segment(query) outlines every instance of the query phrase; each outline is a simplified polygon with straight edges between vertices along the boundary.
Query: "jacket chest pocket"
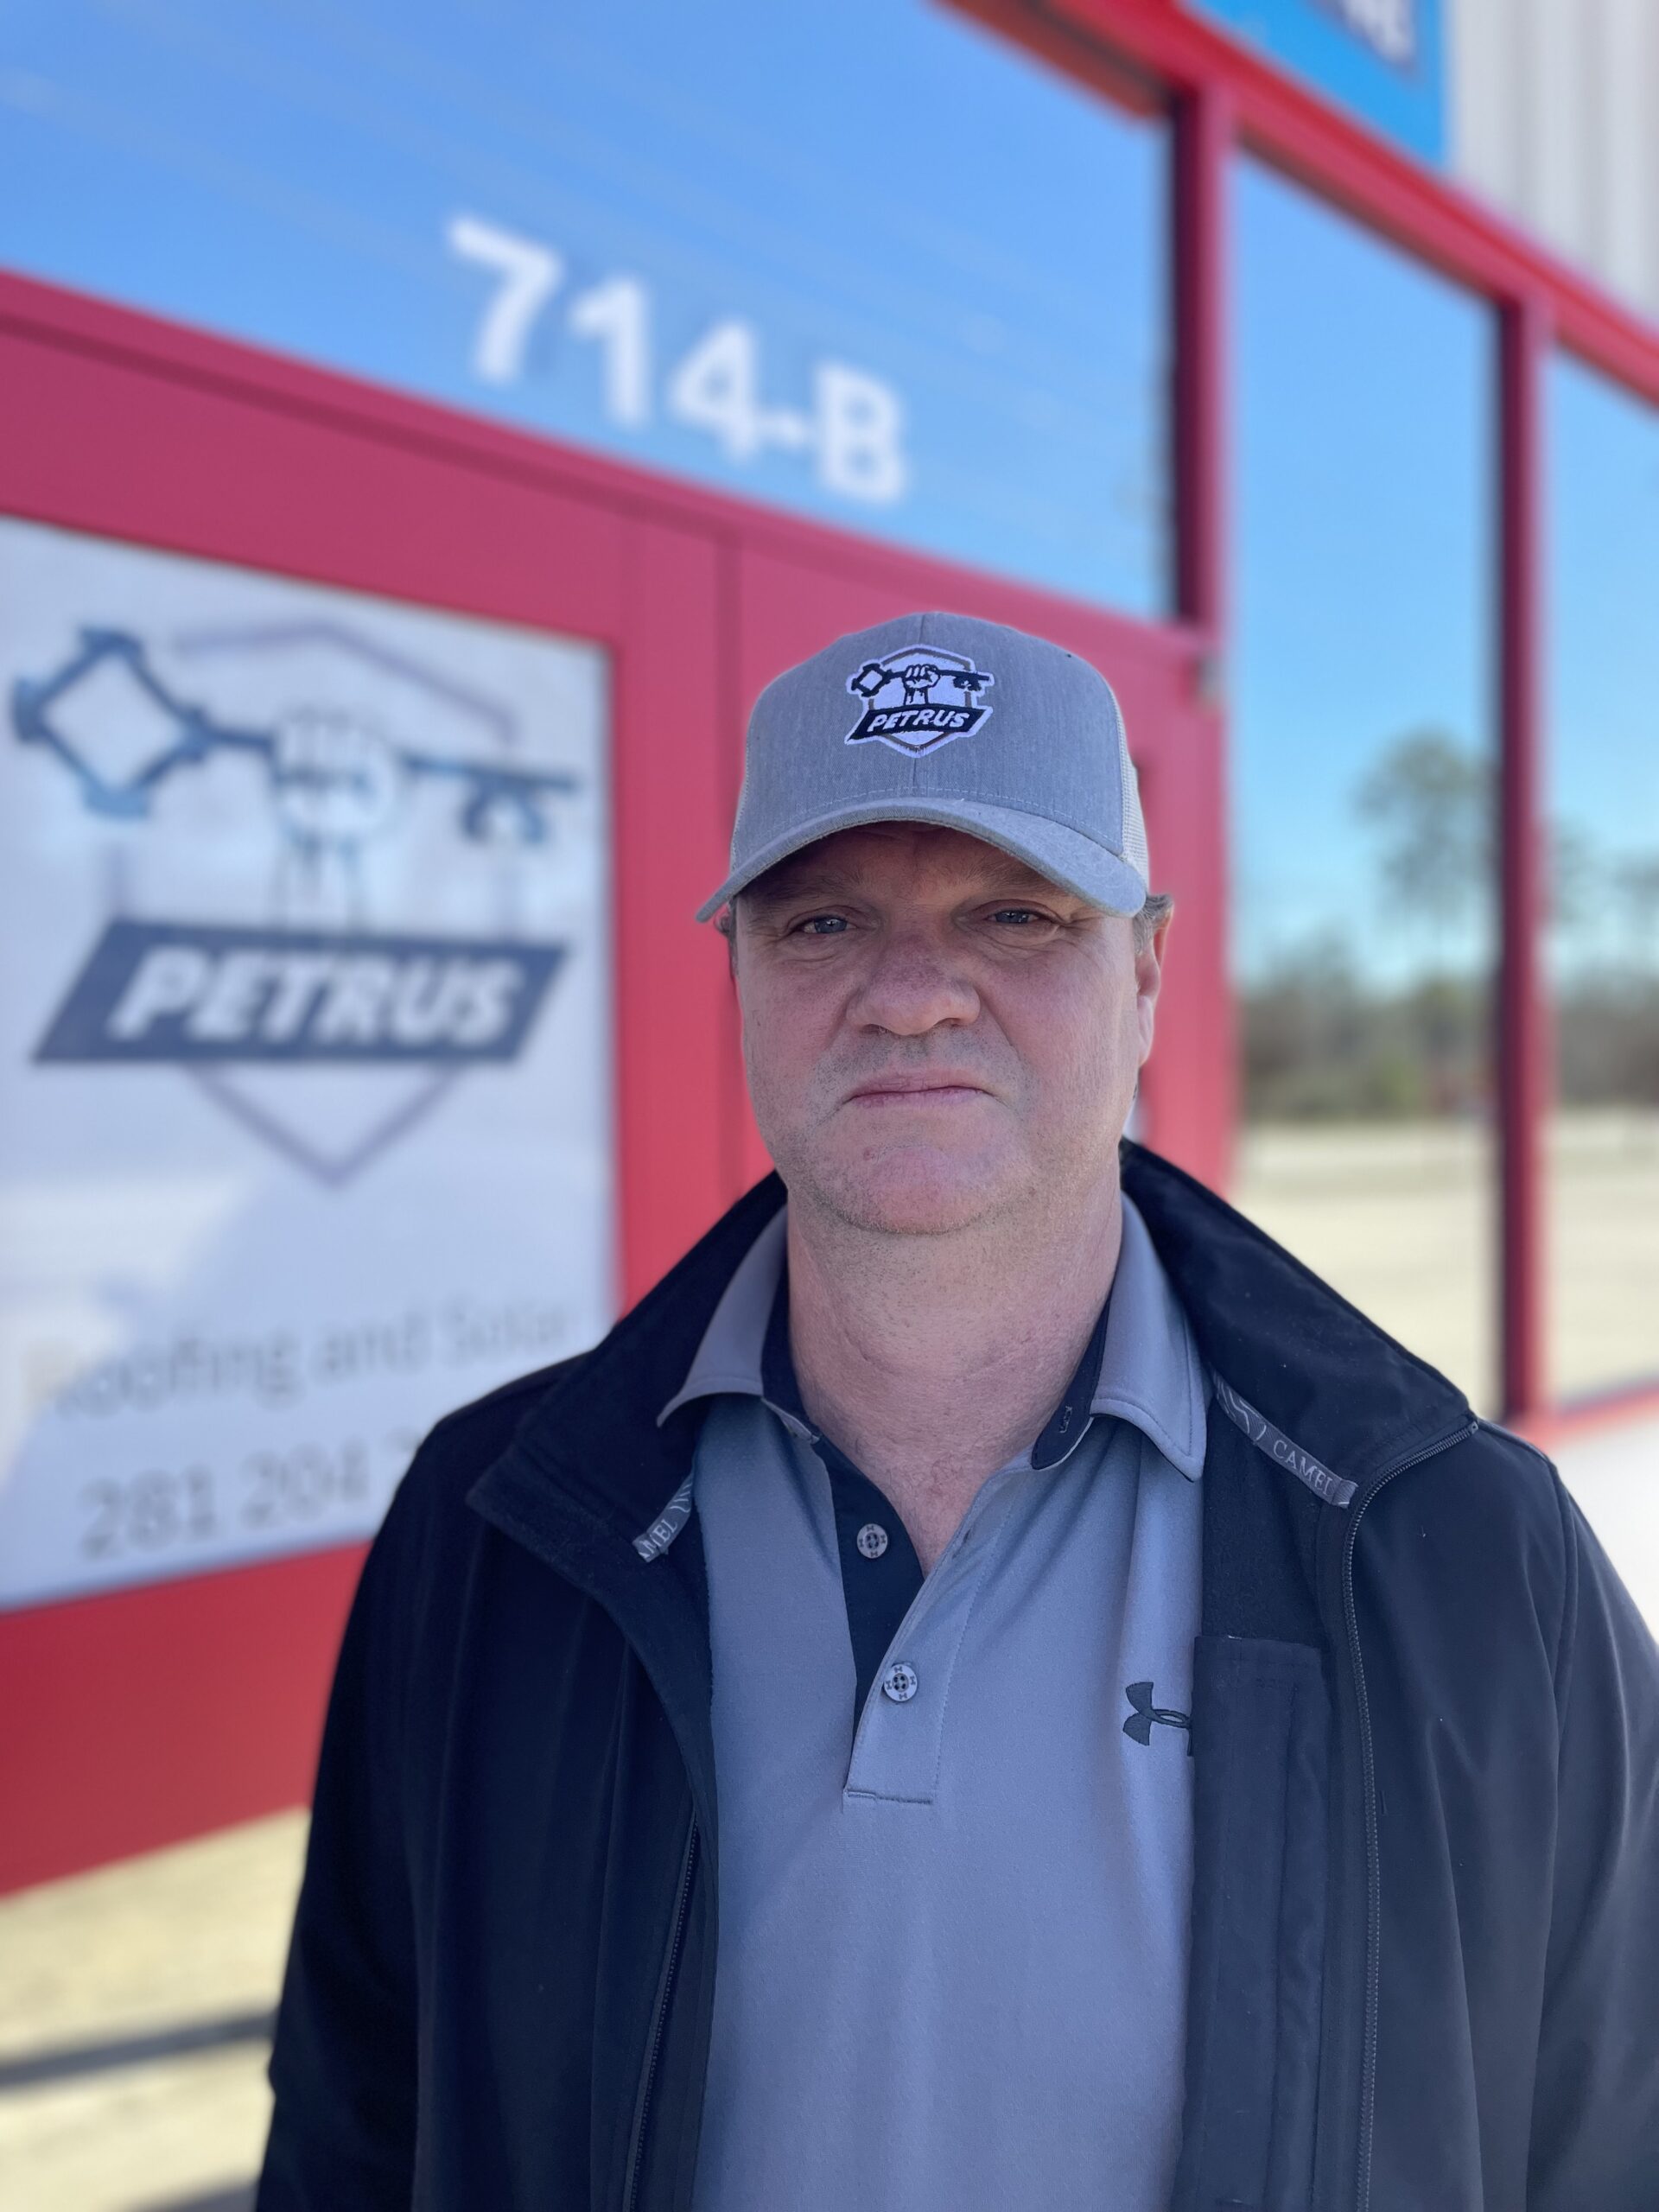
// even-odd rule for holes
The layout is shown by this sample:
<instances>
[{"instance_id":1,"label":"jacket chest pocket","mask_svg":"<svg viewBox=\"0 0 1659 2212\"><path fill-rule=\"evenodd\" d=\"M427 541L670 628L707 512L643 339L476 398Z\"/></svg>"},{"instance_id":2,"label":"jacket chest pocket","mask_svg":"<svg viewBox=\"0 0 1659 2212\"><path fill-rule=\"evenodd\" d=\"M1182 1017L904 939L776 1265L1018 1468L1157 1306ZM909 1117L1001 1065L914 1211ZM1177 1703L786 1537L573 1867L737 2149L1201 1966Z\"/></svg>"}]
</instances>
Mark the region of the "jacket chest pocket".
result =
<instances>
[{"instance_id":1,"label":"jacket chest pocket","mask_svg":"<svg viewBox=\"0 0 1659 2212\"><path fill-rule=\"evenodd\" d=\"M1312 2190L1327 1897L1329 1702L1321 1653L1310 1645L1201 1636L1194 1650L1194 1843L1185 2106L1172 2212L1306 2212Z\"/></svg>"}]
</instances>

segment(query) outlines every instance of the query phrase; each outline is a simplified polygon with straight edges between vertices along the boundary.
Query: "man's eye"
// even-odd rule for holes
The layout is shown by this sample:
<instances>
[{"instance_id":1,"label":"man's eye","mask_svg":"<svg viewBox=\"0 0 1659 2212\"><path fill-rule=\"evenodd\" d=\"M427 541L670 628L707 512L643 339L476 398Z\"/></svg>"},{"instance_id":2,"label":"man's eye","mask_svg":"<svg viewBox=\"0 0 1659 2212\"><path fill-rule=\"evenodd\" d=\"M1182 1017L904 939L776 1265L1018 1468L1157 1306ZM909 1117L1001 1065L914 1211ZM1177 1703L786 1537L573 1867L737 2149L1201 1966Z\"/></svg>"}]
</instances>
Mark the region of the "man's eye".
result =
<instances>
[{"instance_id":1,"label":"man's eye","mask_svg":"<svg viewBox=\"0 0 1659 2212\"><path fill-rule=\"evenodd\" d=\"M829 936L840 933L847 928L846 918L831 914L807 917L795 925L795 933L803 933L813 936Z\"/></svg>"},{"instance_id":2,"label":"man's eye","mask_svg":"<svg viewBox=\"0 0 1659 2212\"><path fill-rule=\"evenodd\" d=\"M1049 918L1037 910L1015 906L996 910L990 918L995 922L1043 923Z\"/></svg>"}]
</instances>

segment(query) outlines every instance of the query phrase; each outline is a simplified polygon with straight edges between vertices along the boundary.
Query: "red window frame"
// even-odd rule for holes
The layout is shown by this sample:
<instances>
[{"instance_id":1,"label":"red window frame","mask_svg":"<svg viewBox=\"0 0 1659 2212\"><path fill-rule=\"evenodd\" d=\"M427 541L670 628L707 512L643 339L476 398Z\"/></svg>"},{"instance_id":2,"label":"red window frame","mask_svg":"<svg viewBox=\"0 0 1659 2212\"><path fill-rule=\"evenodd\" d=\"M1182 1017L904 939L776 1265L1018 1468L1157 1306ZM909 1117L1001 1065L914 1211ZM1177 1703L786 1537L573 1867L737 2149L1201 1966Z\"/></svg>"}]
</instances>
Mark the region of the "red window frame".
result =
<instances>
[{"instance_id":1,"label":"red window frame","mask_svg":"<svg viewBox=\"0 0 1659 2212\"><path fill-rule=\"evenodd\" d=\"M1178 612L1223 668L1227 644L1227 168L1236 149L1256 155L1491 305L1498 323L1499 573L1497 576L1501 958L1497 989L1501 1396L1506 1421L1554 1440L1617 1414L1659 1408L1659 1378L1649 1378L1567 1409L1554 1405L1548 1379L1544 1128L1553 1093L1550 1014L1542 978L1544 619L1541 491L1545 371L1551 346L1558 344L1648 402L1659 405L1659 332L1505 219L1173 0L955 0L951 3L1069 73L1117 93L1128 77L1144 103L1148 81L1162 87L1174 117Z\"/></svg>"}]
</instances>

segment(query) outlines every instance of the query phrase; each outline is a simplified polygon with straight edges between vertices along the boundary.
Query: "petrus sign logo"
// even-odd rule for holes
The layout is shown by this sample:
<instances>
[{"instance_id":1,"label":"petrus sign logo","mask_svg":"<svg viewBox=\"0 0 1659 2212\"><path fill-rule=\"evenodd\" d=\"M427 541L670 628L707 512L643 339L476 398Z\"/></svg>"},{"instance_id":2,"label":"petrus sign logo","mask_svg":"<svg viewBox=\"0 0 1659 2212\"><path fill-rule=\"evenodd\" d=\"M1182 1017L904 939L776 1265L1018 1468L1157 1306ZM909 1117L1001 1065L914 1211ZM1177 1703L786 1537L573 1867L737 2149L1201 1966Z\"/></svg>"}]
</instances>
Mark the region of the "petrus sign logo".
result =
<instances>
[{"instance_id":1,"label":"petrus sign logo","mask_svg":"<svg viewBox=\"0 0 1659 2212\"><path fill-rule=\"evenodd\" d=\"M309 685L348 665L338 697L308 690L264 717L231 715L189 695L136 632L86 626L57 669L14 680L9 706L15 740L53 761L74 790L85 817L141 831L157 824L165 799L180 786L225 777L215 819L245 842L249 799L264 817L268 921L113 913L93 939L33 1050L38 1065L177 1065L256 1134L328 1183L343 1181L414 1122L467 1066L509 1064L524 1049L570 947L499 929L461 936L390 930L374 921L374 848L396 840L422 793L428 848L436 829L456 870L493 868L498 889L553 842L556 810L581 796L582 778L503 757L509 710L332 619L198 635L188 642L218 658L299 652ZM392 1096L346 1142L333 1147L285 1116L283 1096L250 1092L230 1071L276 1068L424 1071L424 1089ZM427 721L474 722L485 741L437 747L398 735L393 715L423 691L442 709Z\"/></svg>"},{"instance_id":2,"label":"petrus sign logo","mask_svg":"<svg viewBox=\"0 0 1659 2212\"><path fill-rule=\"evenodd\" d=\"M461 954L446 940L297 931L281 933L194 925L118 921L109 925L36 1050L39 1061L369 1063L505 1061L516 1057L564 952L561 946L480 943Z\"/></svg>"}]
</instances>

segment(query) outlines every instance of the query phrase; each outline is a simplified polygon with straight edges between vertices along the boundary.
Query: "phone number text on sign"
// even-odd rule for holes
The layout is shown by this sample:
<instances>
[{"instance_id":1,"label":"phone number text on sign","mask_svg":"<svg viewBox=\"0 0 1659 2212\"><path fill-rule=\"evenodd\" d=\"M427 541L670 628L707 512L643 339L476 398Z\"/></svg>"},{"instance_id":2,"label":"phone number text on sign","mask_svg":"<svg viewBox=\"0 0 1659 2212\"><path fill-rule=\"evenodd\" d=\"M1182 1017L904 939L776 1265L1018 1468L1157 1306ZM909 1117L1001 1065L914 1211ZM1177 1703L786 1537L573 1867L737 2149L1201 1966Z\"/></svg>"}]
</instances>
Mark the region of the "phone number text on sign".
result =
<instances>
[{"instance_id":1,"label":"phone number text on sign","mask_svg":"<svg viewBox=\"0 0 1659 2212\"><path fill-rule=\"evenodd\" d=\"M199 1545L218 1548L286 1529L325 1529L341 1522L352 1532L383 1512L419 1440L411 1432L385 1435L378 1452L365 1437L350 1437L331 1445L307 1444L249 1453L228 1470L198 1462L175 1469L149 1467L127 1478L115 1475L85 1483L79 1495L83 1520L78 1547L84 1559L105 1561L173 1554Z\"/></svg>"},{"instance_id":2,"label":"phone number text on sign","mask_svg":"<svg viewBox=\"0 0 1659 2212\"><path fill-rule=\"evenodd\" d=\"M660 394L654 346L652 294L641 279L615 273L584 290L563 297L567 261L555 247L466 213L451 219L445 235L452 253L491 272L496 280L475 334L471 365L480 380L507 386L523 378L530 338L543 312L559 304L568 334L597 346L603 410L608 421L626 430L645 432L660 407L670 419L709 435L730 461L742 465L773 450L800 454L809 461L823 489L851 499L887 506L902 500L908 487L902 400L889 384L857 366L831 359L818 359L809 367L810 404L803 409L764 399L760 338L753 325L737 315L721 317L663 374Z\"/></svg>"}]
</instances>

